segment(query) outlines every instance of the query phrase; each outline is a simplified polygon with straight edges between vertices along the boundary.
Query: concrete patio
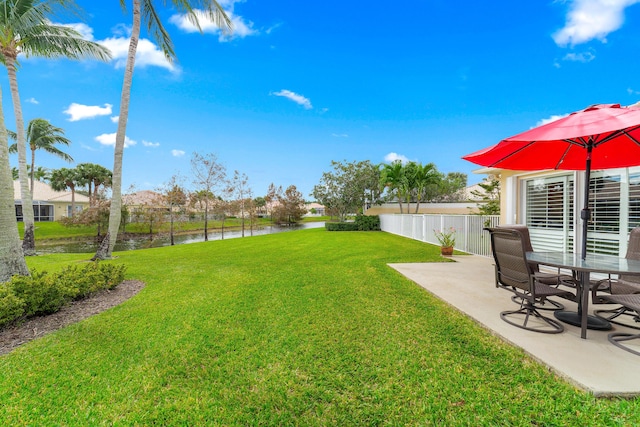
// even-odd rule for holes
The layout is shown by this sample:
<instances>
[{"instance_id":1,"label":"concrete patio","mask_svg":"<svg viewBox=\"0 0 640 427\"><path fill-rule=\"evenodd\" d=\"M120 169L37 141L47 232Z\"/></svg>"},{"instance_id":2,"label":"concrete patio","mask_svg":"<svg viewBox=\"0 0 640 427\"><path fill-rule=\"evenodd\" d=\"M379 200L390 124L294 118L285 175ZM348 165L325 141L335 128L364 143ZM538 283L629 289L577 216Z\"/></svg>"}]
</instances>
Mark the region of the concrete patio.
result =
<instances>
[{"instance_id":1,"label":"concrete patio","mask_svg":"<svg viewBox=\"0 0 640 427\"><path fill-rule=\"evenodd\" d=\"M423 263L389 264L396 270L428 291L470 317L499 337L521 348L534 358L577 387L600 397L618 396L625 397L640 395L640 358L613 345L607 339L608 331L588 330L587 339L580 339L580 328L565 324L565 331L559 334L545 334L528 331L509 325L501 319L499 312L515 308L508 292L495 287L493 259L474 255L452 256L455 262L443 263ZM572 301L560 300L568 309L575 309L576 305ZM635 331L614 324L614 331ZM552 312L546 312L550 317Z\"/></svg>"}]
</instances>

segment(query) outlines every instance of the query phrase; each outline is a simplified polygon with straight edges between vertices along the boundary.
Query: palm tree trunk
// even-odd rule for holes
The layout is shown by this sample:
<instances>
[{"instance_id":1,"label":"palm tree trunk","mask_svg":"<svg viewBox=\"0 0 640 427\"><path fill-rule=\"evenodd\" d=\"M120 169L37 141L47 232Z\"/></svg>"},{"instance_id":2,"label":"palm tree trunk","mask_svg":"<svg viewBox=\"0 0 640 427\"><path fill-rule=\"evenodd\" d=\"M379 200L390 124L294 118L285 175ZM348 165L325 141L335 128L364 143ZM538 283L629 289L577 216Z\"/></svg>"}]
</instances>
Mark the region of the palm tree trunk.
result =
<instances>
[{"instance_id":1,"label":"palm tree trunk","mask_svg":"<svg viewBox=\"0 0 640 427\"><path fill-rule=\"evenodd\" d=\"M16 123L17 147L18 152L19 172L24 228L24 236L22 246L25 255L31 256L36 254L35 248L34 229L34 216L32 196L29 187L28 176L26 164L26 153L25 130L18 88L15 60L11 57L5 56L6 65L8 73Z\"/></svg>"},{"instance_id":2,"label":"palm tree trunk","mask_svg":"<svg viewBox=\"0 0 640 427\"><path fill-rule=\"evenodd\" d=\"M140 34L141 20L141 7L140 0L133 0L133 23L122 89L120 107L118 126L114 151L114 163L112 183L112 198L110 207L109 226L105 239L109 239L108 245L102 244L92 259L110 259L116 242L121 218L122 196L121 192L122 180L122 162L131 91L132 80L135 62L135 58Z\"/></svg>"},{"instance_id":3,"label":"palm tree trunk","mask_svg":"<svg viewBox=\"0 0 640 427\"><path fill-rule=\"evenodd\" d=\"M35 170L35 148L31 148L31 162L30 181L30 189L32 195L33 193L34 178Z\"/></svg>"},{"instance_id":4,"label":"palm tree trunk","mask_svg":"<svg viewBox=\"0 0 640 427\"><path fill-rule=\"evenodd\" d=\"M8 147L8 141L1 102L1 89L0 91L0 236L3 236L0 240L0 282L8 281L13 275L29 275L29 271L26 265L23 253L20 246L20 241L15 214L15 207L13 193L13 182L9 160Z\"/></svg>"}]
</instances>

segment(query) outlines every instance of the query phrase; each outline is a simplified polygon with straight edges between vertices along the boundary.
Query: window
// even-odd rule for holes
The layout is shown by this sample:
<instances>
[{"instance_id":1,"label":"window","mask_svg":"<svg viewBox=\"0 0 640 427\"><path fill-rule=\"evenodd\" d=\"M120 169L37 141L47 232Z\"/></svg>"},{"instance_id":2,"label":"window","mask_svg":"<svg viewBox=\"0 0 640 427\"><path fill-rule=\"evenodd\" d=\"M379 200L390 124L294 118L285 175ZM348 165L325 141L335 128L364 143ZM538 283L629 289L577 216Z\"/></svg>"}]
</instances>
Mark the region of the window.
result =
<instances>
[{"instance_id":1,"label":"window","mask_svg":"<svg viewBox=\"0 0 640 427\"><path fill-rule=\"evenodd\" d=\"M624 256L629 232L632 228L640 226L640 172L635 168L630 171L625 169L592 172L589 189L589 207L591 211L591 220L588 226L587 252ZM573 174L524 180L524 210L525 222L530 229L535 250L556 250L573 251L574 235L581 232L582 226L579 212L583 206L575 206L575 186Z\"/></svg>"}]
</instances>

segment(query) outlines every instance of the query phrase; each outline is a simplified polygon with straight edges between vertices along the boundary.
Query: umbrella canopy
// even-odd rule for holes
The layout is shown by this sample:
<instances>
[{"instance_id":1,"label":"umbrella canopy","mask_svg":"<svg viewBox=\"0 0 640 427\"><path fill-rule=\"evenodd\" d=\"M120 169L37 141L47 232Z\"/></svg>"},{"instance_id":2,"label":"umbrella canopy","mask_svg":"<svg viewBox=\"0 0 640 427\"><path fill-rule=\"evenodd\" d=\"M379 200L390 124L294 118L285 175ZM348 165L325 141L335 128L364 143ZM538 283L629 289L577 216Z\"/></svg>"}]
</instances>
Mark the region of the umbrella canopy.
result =
<instances>
[{"instance_id":1,"label":"umbrella canopy","mask_svg":"<svg viewBox=\"0 0 640 427\"><path fill-rule=\"evenodd\" d=\"M597 104L552 122L540 126L503 140L491 147L463 156L464 159L483 166L502 169L527 171L542 170L586 170L586 182L589 183L591 169L606 169L628 167L640 165L640 107L622 107L618 104ZM589 203L589 187L587 183L585 190L584 207L581 216L583 220L582 258L586 258L587 225L590 218Z\"/></svg>"},{"instance_id":2,"label":"umbrella canopy","mask_svg":"<svg viewBox=\"0 0 640 427\"><path fill-rule=\"evenodd\" d=\"M462 157L479 165L503 169L528 171L552 169L569 170L586 170L589 147L593 152L590 168L595 169L605 169L635 166L640 164L640 107L622 107L618 104L598 104L554 121L505 139L495 145Z\"/></svg>"}]
</instances>

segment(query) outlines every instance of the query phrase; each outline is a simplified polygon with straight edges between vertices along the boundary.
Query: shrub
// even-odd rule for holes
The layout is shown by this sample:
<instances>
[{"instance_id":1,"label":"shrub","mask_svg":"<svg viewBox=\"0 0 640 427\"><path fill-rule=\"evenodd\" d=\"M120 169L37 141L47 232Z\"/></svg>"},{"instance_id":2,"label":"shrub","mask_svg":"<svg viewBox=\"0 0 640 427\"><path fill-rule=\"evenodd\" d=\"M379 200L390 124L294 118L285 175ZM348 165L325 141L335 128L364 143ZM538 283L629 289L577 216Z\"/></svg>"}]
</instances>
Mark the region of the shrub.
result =
<instances>
[{"instance_id":1,"label":"shrub","mask_svg":"<svg viewBox=\"0 0 640 427\"><path fill-rule=\"evenodd\" d=\"M21 298L17 297L10 286L6 283L0 283L0 327L1 327L21 316L24 311L25 302Z\"/></svg>"},{"instance_id":2,"label":"shrub","mask_svg":"<svg viewBox=\"0 0 640 427\"><path fill-rule=\"evenodd\" d=\"M325 229L328 231L380 231L380 220L379 216L375 216L357 215L354 222L325 222Z\"/></svg>"},{"instance_id":3,"label":"shrub","mask_svg":"<svg viewBox=\"0 0 640 427\"><path fill-rule=\"evenodd\" d=\"M57 311L66 304L75 299L83 298L101 290L114 288L124 280L126 266L94 262L83 266L68 266L59 272L51 274L43 272L32 271L31 276L13 276L10 281L0 284L0 327L5 325L19 318L52 313Z\"/></svg>"},{"instance_id":4,"label":"shrub","mask_svg":"<svg viewBox=\"0 0 640 427\"><path fill-rule=\"evenodd\" d=\"M358 230L363 231L381 231L380 224L380 220L379 216L375 215L370 216L364 215L356 215L355 222L358 226Z\"/></svg>"},{"instance_id":5,"label":"shrub","mask_svg":"<svg viewBox=\"0 0 640 427\"><path fill-rule=\"evenodd\" d=\"M74 297L73 290L70 292L64 292L63 287L59 287L55 280L45 272L33 271L31 276L23 276L17 275L12 277L8 284L14 294L24 302L24 307L22 316L33 316L39 314L51 313L56 311Z\"/></svg>"},{"instance_id":6,"label":"shrub","mask_svg":"<svg viewBox=\"0 0 640 427\"><path fill-rule=\"evenodd\" d=\"M327 231L358 231L358 225L354 222L328 222L324 224Z\"/></svg>"}]
</instances>

